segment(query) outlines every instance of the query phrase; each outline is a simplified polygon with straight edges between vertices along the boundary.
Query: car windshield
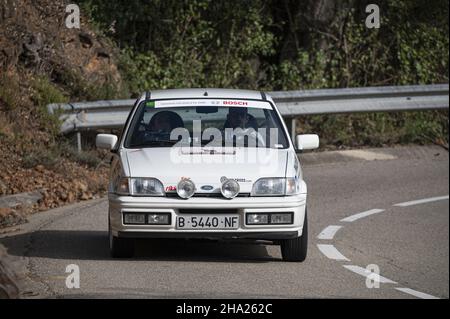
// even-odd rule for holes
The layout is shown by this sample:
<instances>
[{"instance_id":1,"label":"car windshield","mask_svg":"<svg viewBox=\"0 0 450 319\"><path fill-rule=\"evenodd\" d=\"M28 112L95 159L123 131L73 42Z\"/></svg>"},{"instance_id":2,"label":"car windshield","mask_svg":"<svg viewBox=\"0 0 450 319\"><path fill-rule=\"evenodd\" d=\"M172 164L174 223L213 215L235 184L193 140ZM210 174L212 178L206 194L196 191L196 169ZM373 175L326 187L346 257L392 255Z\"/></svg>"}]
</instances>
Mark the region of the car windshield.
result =
<instances>
[{"instance_id":1,"label":"car windshield","mask_svg":"<svg viewBox=\"0 0 450 319\"><path fill-rule=\"evenodd\" d=\"M288 144L280 119L270 103L265 101L210 99L188 99L184 100L170 100L144 101L138 106L125 139L125 147L130 148L165 147L179 146L244 147L287 148Z\"/></svg>"}]
</instances>

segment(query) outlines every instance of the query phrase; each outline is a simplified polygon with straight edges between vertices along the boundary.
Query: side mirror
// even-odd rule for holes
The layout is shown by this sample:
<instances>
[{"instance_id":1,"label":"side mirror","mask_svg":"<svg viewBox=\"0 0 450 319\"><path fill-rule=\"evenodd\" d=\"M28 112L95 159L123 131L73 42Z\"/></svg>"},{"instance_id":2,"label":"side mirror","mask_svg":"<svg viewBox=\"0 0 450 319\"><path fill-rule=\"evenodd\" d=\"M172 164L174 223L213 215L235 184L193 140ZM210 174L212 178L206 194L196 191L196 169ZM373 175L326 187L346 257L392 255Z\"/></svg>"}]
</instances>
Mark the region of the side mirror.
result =
<instances>
[{"instance_id":1,"label":"side mirror","mask_svg":"<svg viewBox=\"0 0 450 319\"><path fill-rule=\"evenodd\" d=\"M297 149L301 151L304 150L308 150L317 149L319 146L319 136L315 134L304 134L302 135L297 135L296 137Z\"/></svg>"},{"instance_id":2,"label":"side mirror","mask_svg":"<svg viewBox=\"0 0 450 319\"><path fill-rule=\"evenodd\" d=\"M118 138L116 135L108 134L98 134L96 137L96 147L102 149L106 149L110 150L113 149L117 142Z\"/></svg>"}]
</instances>

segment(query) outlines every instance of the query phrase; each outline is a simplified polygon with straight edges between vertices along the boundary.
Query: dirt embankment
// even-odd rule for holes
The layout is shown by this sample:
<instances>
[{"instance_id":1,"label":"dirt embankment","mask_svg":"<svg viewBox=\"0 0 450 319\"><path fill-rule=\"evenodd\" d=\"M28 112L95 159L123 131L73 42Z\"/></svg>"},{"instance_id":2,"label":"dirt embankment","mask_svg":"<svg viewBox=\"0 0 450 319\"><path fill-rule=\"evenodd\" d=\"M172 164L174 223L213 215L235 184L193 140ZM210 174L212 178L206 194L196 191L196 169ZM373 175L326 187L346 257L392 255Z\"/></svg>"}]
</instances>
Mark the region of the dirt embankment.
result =
<instances>
[{"instance_id":1,"label":"dirt embankment","mask_svg":"<svg viewBox=\"0 0 450 319\"><path fill-rule=\"evenodd\" d=\"M47 114L45 107L48 103L111 97L107 95L113 92L119 92L122 88L122 80L116 64L116 50L112 44L96 34L82 16L80 29L67 29L65 23L67 2L51 0L6 0L0 2L0 196L35 191L42 193L42 199L31 207L0 207L0 227L22 222L29 212L48 209L76 201L94 198L105 193L107 180L107 154L93 151L77 154L70 145L68 140L58 134L58 122Z\"/></svg>"}]
</instances>

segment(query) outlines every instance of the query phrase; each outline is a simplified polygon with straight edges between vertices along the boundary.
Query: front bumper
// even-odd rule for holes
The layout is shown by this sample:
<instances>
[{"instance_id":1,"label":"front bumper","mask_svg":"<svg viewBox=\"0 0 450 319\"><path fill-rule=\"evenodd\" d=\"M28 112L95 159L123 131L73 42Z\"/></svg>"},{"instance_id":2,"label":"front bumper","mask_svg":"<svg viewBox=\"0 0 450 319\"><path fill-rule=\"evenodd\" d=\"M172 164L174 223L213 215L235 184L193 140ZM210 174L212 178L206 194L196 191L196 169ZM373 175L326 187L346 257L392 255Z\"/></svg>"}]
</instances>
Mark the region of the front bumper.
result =
<instances>
[{"instance_id":1,"label":"front bumper","mask_svg":"<svg viewBox=\"0 0 450 319\"><path fill-rule=\"evenodd\" d=\"M140 238L207 238L232 239L236 238L249 239L273 240L293 238L301 236L303 227L306 203L306 193L295 196L275 197L238 197L231 200L219 198L209 198L193 197L186 200L177 198L155 197L143 197L121 196L114 194L109 194L109 215L112 234L117 237ZM194 230L190 229L176 229L176 220L178 216L183 216L182 210L200 210L213 215L216 211L225 209L233 209L235 214L239 217L239 227L233 230L205 229ZM293 224L285 225L245 225L245 213L276 213L278 212L292 212L294 217ZM171 225L124 225L122 215L127 212L146 213L171 213Z\"/></svg>"}]
</instances>

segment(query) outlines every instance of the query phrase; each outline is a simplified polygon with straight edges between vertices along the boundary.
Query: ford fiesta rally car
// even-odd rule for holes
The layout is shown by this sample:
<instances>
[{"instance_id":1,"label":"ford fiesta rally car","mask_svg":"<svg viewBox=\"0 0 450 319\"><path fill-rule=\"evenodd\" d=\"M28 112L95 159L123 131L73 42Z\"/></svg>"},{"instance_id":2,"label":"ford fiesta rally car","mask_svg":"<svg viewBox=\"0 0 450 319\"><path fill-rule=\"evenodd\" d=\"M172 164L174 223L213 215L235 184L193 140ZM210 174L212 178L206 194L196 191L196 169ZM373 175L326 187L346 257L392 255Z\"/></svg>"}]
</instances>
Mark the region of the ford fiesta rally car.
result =
<instances>
[{"instance_id":1,"label":"ford fiesta rally car","mask_svg":"<svg viewBox=\"0 0 450 319\"><path fill-rule=\"evenodd\" d=\"M297 135L295 147L271 96L255 91L216 89L178 89L147 92L137 100L128 117L120 138L110 134L98 134L96 140L96 147L110 149L113 155L111 166L109 189L109 237L111 256L116 257L131 257L134 253L134 239L139 238L188 238L265 240L280 244L283 259L287 261L304 261L307 254L307 188L296 152L319 147L318 135Z\"/></svg>"}]
</instances>

